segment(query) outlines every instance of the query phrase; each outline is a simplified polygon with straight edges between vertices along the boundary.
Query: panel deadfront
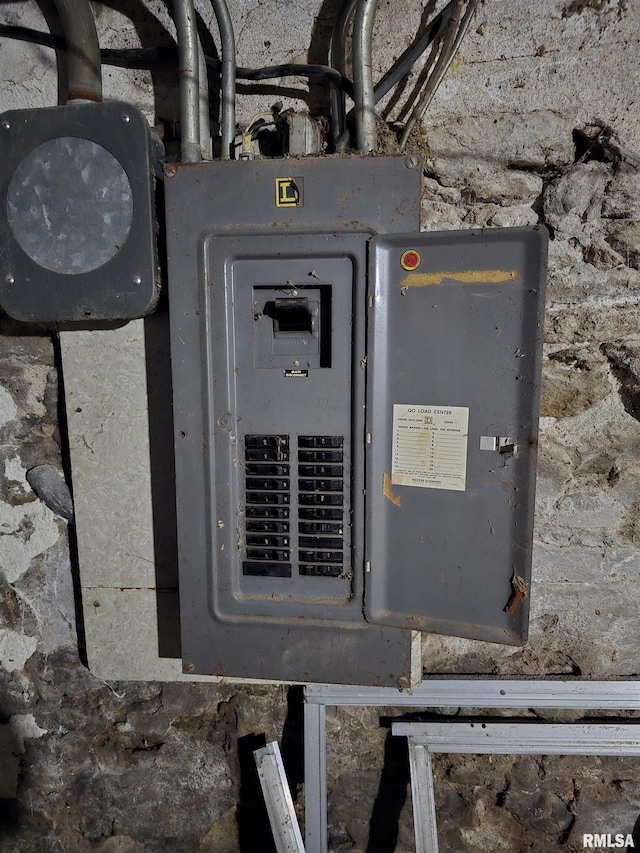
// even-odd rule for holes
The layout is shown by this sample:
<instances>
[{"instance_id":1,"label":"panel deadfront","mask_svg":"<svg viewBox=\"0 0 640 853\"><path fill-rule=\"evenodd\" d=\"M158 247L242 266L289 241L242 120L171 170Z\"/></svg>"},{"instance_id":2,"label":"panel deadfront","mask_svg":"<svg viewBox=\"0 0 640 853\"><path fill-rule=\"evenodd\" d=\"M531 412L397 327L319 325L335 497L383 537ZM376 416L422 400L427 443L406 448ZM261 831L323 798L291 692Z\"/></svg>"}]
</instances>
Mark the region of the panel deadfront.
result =
<instances>
[{"instance_id":1,"label":"panel deadfront","mask_svg":"<svg viewBox=\"0 0 640 853\"><path fill-rule=\"evenodd\" d=\"M363 517L362 490L356 487L363 482L364 371L355 367L355 354L364 352L366 242L369 234L213 237L208 245L209 274L216 287L205 290L212 333L207 338L209 381L212 406L208 431L213 438L213 463L216 481L208 510L216 522L211 531L212 566L210 607L219 621L253 617L259 621L292 618L361 620Z\"/></svg>"}]
</instances>

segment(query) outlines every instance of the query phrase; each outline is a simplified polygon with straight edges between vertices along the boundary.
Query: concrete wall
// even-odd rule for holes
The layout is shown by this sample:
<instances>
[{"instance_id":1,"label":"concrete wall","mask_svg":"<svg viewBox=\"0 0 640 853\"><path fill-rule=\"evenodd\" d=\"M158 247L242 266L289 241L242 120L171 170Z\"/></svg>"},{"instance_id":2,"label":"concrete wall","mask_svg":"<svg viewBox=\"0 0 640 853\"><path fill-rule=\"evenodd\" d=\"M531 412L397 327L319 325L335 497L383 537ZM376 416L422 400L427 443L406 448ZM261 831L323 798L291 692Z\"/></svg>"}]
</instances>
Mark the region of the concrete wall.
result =
<instances>
[{"instance_id":1,"label":"concrete wall","mask_svg":"<svg viewBox=\"0 0 640 853\"><path fill-rule=\"evenodd\" d=\"M626 0L488 0L480 5L467 38L412 145L426 156L422 226L427 230L543 223L551 230L550 258L530 643L522 649L425 636L425 673L636 678L640 667L636 625L640 545L637 514L640 503L640 348L637 288L640 281L640 119L635 101L640 90L640 5ZM0 837L3 850L197 851L267 850L266 832L250 768L250 751L262 735L281 738L294 784L301 782L299 695L278 686L202 685L102 681L81 665L76 644L74 591L67 526L37 499L24 478L34 464L66 465L66 441L59 425L60 363L49 335L0 320ZM616 759L483 759L442 756L436 766L441 850L582 850L582 832L631 832L640 811L640 776L636 762ZM389 742L375 712L349 709L330 714L329 765L331 838L334 850L410 851L413 843L403 746ZM338 2L231 2L241 65L325 59L327 38ZM59 97L53 53L44 48L5 39L0 44L0 109L54 104ZM174 30L163 3L94 5L102 47L170 44ZM131 71L105 68L105 97L133 101L153 123L177 120L176 70ZM405 49L419 24L422 10L417 0L381 0L375 39L376 78ZM261 97L257 85L240 85L239 118L244 120L282 97L270 83ZM35 5L10 2L2 6L2 22L47 29ZM402 119L402 98L381 111L389 121ZM198 3L203 22L217 41L210 7ZM293 80L285 88L301 90L297 107L309 100L304 82ZM392 136L384 134L385 149L393 150ZM100 530L101 518L86 520Z\"/></svg>"}]
</instances>

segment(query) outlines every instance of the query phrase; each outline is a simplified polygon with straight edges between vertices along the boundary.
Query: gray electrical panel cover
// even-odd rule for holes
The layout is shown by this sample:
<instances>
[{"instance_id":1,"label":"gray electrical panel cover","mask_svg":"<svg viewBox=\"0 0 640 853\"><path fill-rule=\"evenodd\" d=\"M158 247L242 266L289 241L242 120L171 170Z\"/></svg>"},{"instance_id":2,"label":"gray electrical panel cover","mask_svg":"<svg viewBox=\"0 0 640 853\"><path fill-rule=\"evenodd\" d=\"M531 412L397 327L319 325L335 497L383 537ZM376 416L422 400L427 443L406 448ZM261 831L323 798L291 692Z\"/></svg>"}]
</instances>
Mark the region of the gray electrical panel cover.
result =
<instances>
[{"instance_id":1,"label":"gray electrical panel cover","mask_svg":"<svg viewBox=\"0 0 640 853\"><path fill-rule=\"evenodd\" d=\"M354 157L244 162L216 162L169 167L165 183L175 436L182 654L186 671L285 680L391 685L407 684L421 676L420 663L412 669L413 633L403 628L370 625L364 618L364 414L366 375L366 270L368 242L374 234L418 229L421 167L414 159Z\"/></svg>"},{"instance_id":2,"label":"gray electrical panel cover","mask_svg":"<svg viewBox=\"0 0 640 853\"><path fill-rule=\"evenodd\" d=\"M545 229L525 228L375 237L371 242L367 417L369 436L367 467L367 558L371 564L366 595L366 614L371 621L505 643L521 644L527 637L532 539L547 237Z\"/></svg>"},{"instance_id":3,"label":"gray electrical panel cover","mask_svg":"<svg viewBox=\"0 0 640 853\"><path fill-rule=\"evenodd\" d=\"M421 167L414 159L356 157L190 164L168 167L165 186L175 435L182 653L187 672L285 680L405 685L421 677L410 652L418 629L511 643L523 642L527 624L546 233L536 229L418 234Z\"/></svg>"}]
</instances>

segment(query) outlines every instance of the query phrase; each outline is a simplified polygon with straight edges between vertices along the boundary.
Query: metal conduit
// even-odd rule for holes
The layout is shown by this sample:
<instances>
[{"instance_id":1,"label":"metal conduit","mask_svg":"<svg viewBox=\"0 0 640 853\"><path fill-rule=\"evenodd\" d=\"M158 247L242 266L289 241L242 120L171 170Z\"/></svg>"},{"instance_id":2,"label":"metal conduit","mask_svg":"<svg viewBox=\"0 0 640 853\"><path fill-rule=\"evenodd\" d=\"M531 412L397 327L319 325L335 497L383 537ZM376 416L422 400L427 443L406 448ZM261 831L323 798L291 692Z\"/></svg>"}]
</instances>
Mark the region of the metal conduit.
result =
<instances>
[{"instance_id":1,"label":"metal conduit","mask_svg":"<svg viewBox=\"0 0 640 853\"><path fill-rule=\"evenodd\" d=\"M68 101L84 100L102 102L102 82L100 49L94 20L88 0L54 0L66 41L68 77Z\"/></svg>"},{"instance_id":2,"label":"metal conduit","mask_svg":"<svg viewBox=\"0 0 640 853\"><path fill-rule=\"evenodd\" d=\"M375 150L377 143L377 136L374 107L375 103L372 70L372 33L377 4L377 0L358 0L354 25L353 40L353 75L357 148L365 154Z\"/></svg>"},{"instance_id":3,"label":"metal conduit","mask_svg":"<svg viewBox=\"0 0 640 853\"><path fill-rule=\"evenodd\" d=\"M202 39L198 38L198 57L199 79L199 122L200 140L201 158L209 161L212 157L212 149L210 128L209 105L209 94L208 77L206 60L201 40Z\"/></svg>"},{"instance_id":4,"label":"metal conduit","mask_svg":"<svg viewBox=\"0 0 640 853\"><path fill-rule=\"evenodd\" d=\"M193 0L174 0L174 17L178 41L180 90L181 142L181 161L186 162L197 162L201 159L200 140L199 44Z\"/></svg>"},{"instance_id":5,"label":"metal conduit","mask_svg":"<svg viewBox=\"0 0 640 853\"><path fill-rule=\"evenodd\" d=\"M346 45L349 22L357 4L358 0L345 0L336 19L330 42L330 64L343 78L346 73ZM348 142L348 135L345 125L345 100L344 93L335 84L331 84L331 102L332 134L336 151L343 154Z\"/></svg>"},{"instance_id":6,"label":"metal conduit","mask_svg":"<svg viewBox=\"0 0 640 853\"><path fill-rule=\"evenodd\" d=\"M226 0L211 0L220 33L222 69L221 74L221 92L222 108L221 112L222 160L230 159L236 133L235 123L236 87L236 70L235 37L233 26Z\"/></svg>"}]
</instances>

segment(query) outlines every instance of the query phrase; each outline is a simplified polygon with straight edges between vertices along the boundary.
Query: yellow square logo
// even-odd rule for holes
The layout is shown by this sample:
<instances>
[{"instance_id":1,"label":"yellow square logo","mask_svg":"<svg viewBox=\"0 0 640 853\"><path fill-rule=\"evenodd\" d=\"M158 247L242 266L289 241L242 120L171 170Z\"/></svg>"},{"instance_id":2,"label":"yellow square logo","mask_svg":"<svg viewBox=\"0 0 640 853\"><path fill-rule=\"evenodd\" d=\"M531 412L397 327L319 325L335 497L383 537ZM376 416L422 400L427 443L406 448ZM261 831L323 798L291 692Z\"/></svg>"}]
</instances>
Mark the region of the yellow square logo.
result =
<instances>
[{"instance_id":1,"label":"yellow square logo","mask_svg":"<svg viewBox=\"0 0 640 853\"><path fill-rule=\"evenodd\" d=\"M278 177L275 183L275 201L276 207L285 208L297 207L302 205L302 178L286 177Z\"/></svg>"}]
</instances>

